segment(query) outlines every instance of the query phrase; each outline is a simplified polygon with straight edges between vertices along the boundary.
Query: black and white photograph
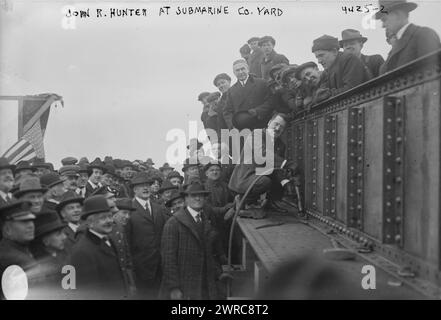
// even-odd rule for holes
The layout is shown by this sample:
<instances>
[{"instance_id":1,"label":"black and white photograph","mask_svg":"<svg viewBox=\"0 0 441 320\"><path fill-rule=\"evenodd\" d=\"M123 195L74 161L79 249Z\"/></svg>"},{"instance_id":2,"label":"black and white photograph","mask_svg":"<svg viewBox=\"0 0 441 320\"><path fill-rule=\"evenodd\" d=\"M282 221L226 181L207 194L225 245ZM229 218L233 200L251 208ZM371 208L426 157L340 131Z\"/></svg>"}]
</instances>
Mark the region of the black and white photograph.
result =
<instances>
[{"instance_id":1,"label":"black and white photograph","mask_svg":"<svg viewBox=\"0 0 441 320\"><path fill-rule=\"evenodd\" d=\"M274 300L440 300L441 292L441 0L345 0L270 0L262 1L220 0L118 1L0 0L0 300L80 300L145 301L158 310L167 299L165 314L171 319L219 317L223 315L275 316Z\"/></svg>"}]
</instances>

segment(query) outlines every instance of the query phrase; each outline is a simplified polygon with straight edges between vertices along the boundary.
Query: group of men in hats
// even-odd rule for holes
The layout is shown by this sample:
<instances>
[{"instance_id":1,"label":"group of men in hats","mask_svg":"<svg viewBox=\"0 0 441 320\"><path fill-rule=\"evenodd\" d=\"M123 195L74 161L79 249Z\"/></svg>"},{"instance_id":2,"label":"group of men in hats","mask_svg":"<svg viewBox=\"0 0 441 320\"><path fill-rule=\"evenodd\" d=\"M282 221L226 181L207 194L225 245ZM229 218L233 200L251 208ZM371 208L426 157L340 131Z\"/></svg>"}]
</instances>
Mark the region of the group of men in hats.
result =
<instances>
[{"instance_id":1,"label":"group of men in hats","mask_svg":"<svg viewBox=\"0 0 441 320\"><path fill-rule=\"evenodd\" d=\"M314 40L312 46L312 52L318 61L292 65L287 58L273 50L277 40L270 36L250 38L246 44L250 50L239 59L233 62L233 73L238 81L233 84L229 74L221 73L215 77L213 84L219 91L214 93L204 92L197 98L204 105L201 119L206 129L211 129L218 133L223 129L264 128L273 114L277 112L293 115L333 96L337 95L385 73L390 72L420 57L440 49L440 39L435 31L427 27L417 26L409 22L409 13L417 8L417 4L403 0L379 0L379 7L385 8L375 14L375 19L380 20L385 31L387 43L392 46L385 61L380 54L368 55L363 53L364 44L369 40L357 30L349 28L341 31L341 39L330 35L324 35ZM319 70L318 63L324 70Z\"/></svg>"},{"instance_id":2,"label":"group of men in hats","mask_svg":"<svg viewBox=\"0 0 441 320\"><path fill-rule=\"evenodd\" d=\"M230 277L222 272L221 264L226 262L224 214L233 206L232 199L225 182L220 181L220 164L214 162L201 169L208 176L203 181L199 179L200 168L196 166L197 179L184 181L184 177L166 163L157 170L150 158L143 170L130 163L113 161L108 156L105 163L98 158L89 164L86 158L78 164L77 158L69 157L63 159L58 171L51 169L38 176L32 164L26 163L12 165L4 158L0 158L0 223L1 229L0 254L0 273L4 272L9 265L19 265L29 276L29 298L94 299L212 299L225 297L225 281ZM63 288L64 266L72 266L75 270L74 290ZM87 173L87 180L78 175L81 168ZM119 186L127 189L130 196L122 195ZM193 156L197 156L201 146L198 141ZM132 179L122 179L121 185L113 183L122 176ZM20 180L14 191L16 173ZM183 172L195 167L190 162Z\"/></svg>"}]
</instances>

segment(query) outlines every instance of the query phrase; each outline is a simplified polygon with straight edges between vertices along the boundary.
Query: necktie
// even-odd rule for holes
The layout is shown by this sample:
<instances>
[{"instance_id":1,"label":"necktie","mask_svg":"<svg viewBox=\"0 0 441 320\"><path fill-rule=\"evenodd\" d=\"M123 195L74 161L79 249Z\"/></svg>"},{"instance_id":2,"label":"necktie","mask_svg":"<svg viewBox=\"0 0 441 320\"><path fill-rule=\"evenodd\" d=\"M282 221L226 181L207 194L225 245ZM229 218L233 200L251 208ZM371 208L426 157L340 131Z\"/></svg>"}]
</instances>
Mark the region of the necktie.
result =
<instances>
[{"instance_id":1,"label":"necktie","mask_svg":"<svg viewBox=\"0 0 441 320\"><path fill-rule=\"evenodd\" d=\"M201 218L201 214L199 212L195 217L196 224L197 222L198 224L202 222Z\"/></svg>"},{"instance_id":2,"label":"necktie","mask_svg":"<svg viewBox=\"0 0 441 320\"><path fill-rule=\"evenodd\" d=\"M110 242L109 237L105 236L101 239L107 244L105 245L109 245L107 246L112 247L111 243Z\"/></svg>"},{"instance_id":3,"label":"necktie","mask_svg":"<svg viewBox=\"0 0 441 320\"><path fill-rule=\"evenodd\" d=\"M10 198L9 194L6 194L5 202L6 200L6 202L10 202L11 200L11 196Z\"/></svg>"}]
</instances>

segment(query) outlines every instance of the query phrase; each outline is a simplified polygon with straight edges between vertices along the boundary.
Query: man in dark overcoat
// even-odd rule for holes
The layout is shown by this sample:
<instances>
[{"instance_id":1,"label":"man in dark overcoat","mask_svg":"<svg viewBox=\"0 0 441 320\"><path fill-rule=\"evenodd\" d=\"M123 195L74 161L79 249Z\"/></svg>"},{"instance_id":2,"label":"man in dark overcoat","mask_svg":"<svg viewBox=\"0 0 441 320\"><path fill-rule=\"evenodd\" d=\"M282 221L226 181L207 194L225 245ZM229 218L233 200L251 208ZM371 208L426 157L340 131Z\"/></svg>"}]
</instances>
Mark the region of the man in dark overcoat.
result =
<instances>
[{"instance_id":1,"label":"man in dark overcoat","mask_svg":"<svg viewBox=\"0 0 441 320\"><path fill-rule=\"evenodd\" d=\"M71 191L67 191L63 196L59 204L55 208L58 213L62 219L67 225L62 229L66 236L65 246L65 250L70 253L74 244L78 241L78 239L81 234L80 225L81 221L81 217L84 199L75 192Z\"/></svg>"},{"instance_id":2,"label":"man in dark overcoat","mask_svg":"<svg viewBox=\"0 0 441 320\"><path fill-rule=\"evenodd\" d=\"M414 60L441 48L440 39L438 35L433 29L415 25L409 22L409 13L417 8L417 3L409 2L405 0L399 0L389 1L379 0L379 6L384 6L384 11L388 12L388 15L380 11L375 14L375 19L381 19L383 26L386 30L386 34L390 37L394 35L396 39L388 56L380 71L381 74L391 71Z\"/></svg>"},{"instance_id":3,"label":"man in dark overcoat","mask_svg":"<svg viewBox=\"0 0 441 320\"><path fill-rule=\"evenodd\" d=\"M126 225L126 233L133 261L136 280L136 285L138 290L138 294L147 299L157 299L161 276L161 267L160 244L163 227L167 218L166 209L158 204L150 200L150 189L153 182L146 172L139 172L131 181L131 185L135 196L132 202L136 211L133 211Z\"/></svg>"},{"instance_id":4,"label":"man in dark overcoat","mask_svg":"<svg viewBox=\"0 0 441 320\"><path fill-rule=\"evenodd\" d=\"M248 62L251 75L252 74L259 78L262 78L261 64L264 58L264 53L260 47L259 46L259 37L252 37L247 42L250 47L251 51L251 53L248 59Z\"/></svg>"},{"instance_id":5,"label":"man in dark overcoat","mask_svg":"<svg viewBox=\"0 0 441 320\"><path fill-rule=\"evenodd\" d=\"M278 64L284 64L289 65L289 60L285 55L277 53L274 49L276 42L274 38L270 36L265 36L260 38L258 43L264 54L261 64L261 70L262 78L266 80L270 80L270 71L272 67Z\"/></svg>"}]
</instances>

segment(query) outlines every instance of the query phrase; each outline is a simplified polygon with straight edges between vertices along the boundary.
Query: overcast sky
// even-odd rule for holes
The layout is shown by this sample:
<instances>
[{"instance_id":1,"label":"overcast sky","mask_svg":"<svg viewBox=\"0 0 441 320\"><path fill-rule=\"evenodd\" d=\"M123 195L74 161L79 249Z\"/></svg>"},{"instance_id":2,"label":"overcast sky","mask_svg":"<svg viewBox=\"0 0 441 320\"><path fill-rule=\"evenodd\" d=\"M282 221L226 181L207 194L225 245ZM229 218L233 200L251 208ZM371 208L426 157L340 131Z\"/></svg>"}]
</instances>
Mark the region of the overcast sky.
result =
<instances>
[{"instance_id":1,"label":"overcast sky","mask_svg":"<svg viewBox=\"0 0 441 320\"><path fill-rule=\"evenodd\" d=\"M146 160L149 156L159 165L166 161L166 150L173 143L166 140L167 132L176 127L188 133L188 121L198 121L201 130L200 116L201 106L196 97L203 91L217 91L211 82L216 74L226 72L232 76L232 62L240 57L238 49L252 36L272 35L276 40L276 51L286 55L292 64L315 60L311 50L312 40L324 34L340 37L341 30L348 28L358 29L369 39L365 45L365 54L379 53L386 57L389 50L380 22L375 29L363 29L363 13L344 14L342 5L354 5L358 2L328 1L315 1L269 2L283 10L282 17L258 16L256 6L269 6L268 2L248 2L230 1L194 2L169 1L164 3L172 6L169 16L158 16L160 3L141 2L119 3L43 1L10 1L13 10L0 9L0 95L22 95L52 92L64 97L65 108L52 108L45 139L46 159L59 167L61 158L68 156L87 156L91 162L95 156ZM79 9L90 9L93 14L96 8L121 7L148 9L148 17L76 19L75 29L63 29L63 9L68 3ZM411 22L431 27L441 34L440 1L423 1L411 15ZM230 16L177 16L172 13L177 6L197 5L229 5ZM0 106L1 133L3 137L16 135L16 125L7 115L13 107L3 102ZM239 16L236 10L244 5L255 13L248 16ZM376 1L364 1L359 4L376 4ZM3 138L0 153L7 147Z\"/></svg>"}]
</instances>

